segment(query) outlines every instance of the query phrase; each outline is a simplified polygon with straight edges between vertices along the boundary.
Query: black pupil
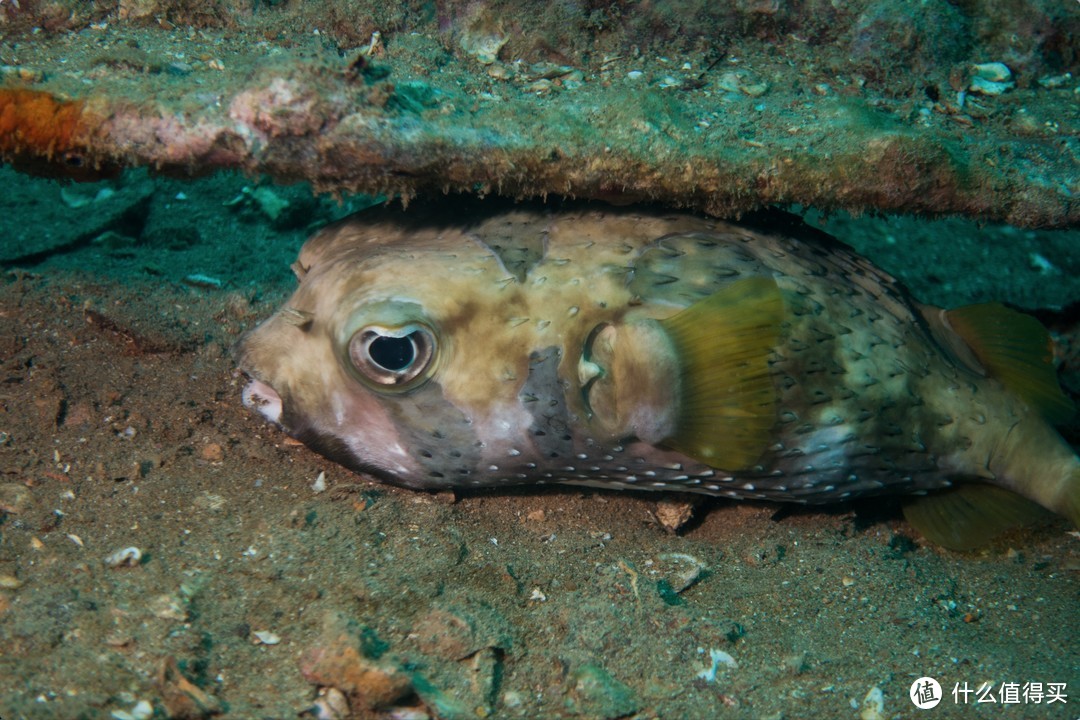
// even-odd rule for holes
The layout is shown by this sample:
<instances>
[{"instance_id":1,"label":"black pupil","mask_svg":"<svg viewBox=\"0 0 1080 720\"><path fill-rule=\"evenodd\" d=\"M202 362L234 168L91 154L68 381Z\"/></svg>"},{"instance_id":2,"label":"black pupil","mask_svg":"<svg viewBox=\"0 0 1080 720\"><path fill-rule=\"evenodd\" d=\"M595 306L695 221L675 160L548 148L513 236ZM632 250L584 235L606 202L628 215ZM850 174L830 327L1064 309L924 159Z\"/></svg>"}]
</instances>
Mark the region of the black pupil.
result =
<instances>
[{"instance_id":1,"label":"black pupil","mask_svg":"<svg viewBox=\"0 0 1080 720\"><path fill-rule=\"evenodd\" d=\"M381 367L389 371L398 372L407 369L414 361L416 357L415 347L410 335L405 337L379 336L369 344L369 353L371 360Z\"/></svg>"}]
</instances>

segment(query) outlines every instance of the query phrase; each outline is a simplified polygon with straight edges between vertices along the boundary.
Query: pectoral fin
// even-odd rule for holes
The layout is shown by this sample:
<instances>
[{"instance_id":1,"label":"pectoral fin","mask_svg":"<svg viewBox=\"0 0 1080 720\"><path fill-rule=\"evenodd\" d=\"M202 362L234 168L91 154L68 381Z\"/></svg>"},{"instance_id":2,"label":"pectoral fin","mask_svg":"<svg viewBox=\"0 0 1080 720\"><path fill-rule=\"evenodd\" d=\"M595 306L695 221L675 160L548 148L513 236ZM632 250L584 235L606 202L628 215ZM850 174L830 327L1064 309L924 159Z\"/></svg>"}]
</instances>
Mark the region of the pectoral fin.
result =
<instances>
[{"instance_id":1,"label":"pectoral fin","mask_svg":"<svg viewBox=\"0 0 1080 720\"><path fill-rule=\"evenodd\" d=\"M712 466L734 471L751 467L759 460L766 449L776 421L777 392L770 375L769 358L779 339L784 313L782 294L773 278L755 277L736 282L660 323L671 340L678 363L678 407L674 433L663 442L671 448Z\"/></svg>"}]
</instances>

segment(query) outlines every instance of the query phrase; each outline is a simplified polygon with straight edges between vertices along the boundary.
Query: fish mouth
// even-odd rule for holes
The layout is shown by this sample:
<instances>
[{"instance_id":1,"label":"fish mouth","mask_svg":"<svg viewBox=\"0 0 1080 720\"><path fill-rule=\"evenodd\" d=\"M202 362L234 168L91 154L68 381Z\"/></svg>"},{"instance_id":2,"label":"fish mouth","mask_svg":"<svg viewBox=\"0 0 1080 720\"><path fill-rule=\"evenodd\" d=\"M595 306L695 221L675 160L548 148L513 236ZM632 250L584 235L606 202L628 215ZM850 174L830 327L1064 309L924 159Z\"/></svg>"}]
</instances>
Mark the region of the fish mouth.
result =
<instances>
[{"instance_id":1,"label":"fish mouth","mask_svg":"<svg viewBox=\"0 0 1080 720\"><path fill-rule=\"evenodd\" d=\"M245 407L257 412L269 421L280 426L283 407L281 396L269 385L253 377L242 392L242 401Z\"/></svg>"}]
</instances>

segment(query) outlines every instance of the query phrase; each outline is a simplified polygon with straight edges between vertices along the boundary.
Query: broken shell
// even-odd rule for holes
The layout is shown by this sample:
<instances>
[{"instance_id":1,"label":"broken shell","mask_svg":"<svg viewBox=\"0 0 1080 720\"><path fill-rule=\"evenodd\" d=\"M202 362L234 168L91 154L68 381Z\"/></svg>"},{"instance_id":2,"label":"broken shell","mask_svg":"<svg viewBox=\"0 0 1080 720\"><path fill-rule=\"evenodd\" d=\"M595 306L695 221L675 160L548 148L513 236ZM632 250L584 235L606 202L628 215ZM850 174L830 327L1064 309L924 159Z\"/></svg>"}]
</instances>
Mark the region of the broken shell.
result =
<instances>
[{"instance_id":1,"label":"broken shell","mask_svg":"<svg viewBox=\"0 0 1080 720\"><path fill-rule=\"evenodd\" d=\"M1011 80L1012 76L1011 70L1003 63L999 62L992 62L990 63L975 64L973 67L974 76L993 82L1002 82Z\"/></svg>"},{"instance_id":2,"label":"broken shell","mask_svg":"<svg viewBox=\"0 0 1080 720\"><path fill-rule=\"evenodd\" d=\"M122 566L133 567L139 565L143 556L142 552L138 547L131 546L119 550L106 557L104 561L107 566L113 568L124 567Z\"/></svg>"},{"instance_id":3,"label":"broken shell","mask_svg":"<svg viewBox=\"0 0 1080 720\"><path fill-rule=\"evenodd\" d=\"M493 63L488 68L487 73L489 76L497 80L510 80L516 75L515 70L510 66L500 63Z\"/></svg>"},{"instance_id":4,"label":"broken shell","mask_svg":"<svg viewBox=\"0 0 1080 720\"><path fill-rule=\"evenodd\" d=\"M257 644L270 645L275 645L281 642L281 637L271 631L261 630L259 631L254 631L252 634Z\"/></svg>"},{"instance_id":5,"label":"broken shell","mask_svg":"<svg viewBox=\"0 0 1080 720\"><path fill-rule=\"evenodd\" d=\"M1016 85L1012 80L1012 73L1007 66L999 62L975 64L971 69L972 76L968 88L969 92L992 96L999 95L1012 88Z\"/></svg>"}]
</instances>

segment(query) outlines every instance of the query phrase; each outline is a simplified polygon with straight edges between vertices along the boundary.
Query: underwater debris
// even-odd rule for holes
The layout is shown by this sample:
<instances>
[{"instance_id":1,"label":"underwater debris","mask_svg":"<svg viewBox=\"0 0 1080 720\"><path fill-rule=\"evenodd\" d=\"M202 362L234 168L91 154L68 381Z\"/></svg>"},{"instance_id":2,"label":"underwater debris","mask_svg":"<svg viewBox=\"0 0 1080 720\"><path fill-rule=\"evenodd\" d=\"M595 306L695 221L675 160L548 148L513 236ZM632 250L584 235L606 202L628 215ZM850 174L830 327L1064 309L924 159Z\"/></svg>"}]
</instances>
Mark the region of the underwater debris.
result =
<instances>
[{"instance_id":1,"label":"underwater debris","mask_svg":"<svg viewBox=\"0 0 1080 720\"><path fill-rule=\"evenodd\" d=\"M267 630L252 631L252 639L255 644L271 646L279 644L281 641L281 637L275 633Z\"/></svg>"},{"instance_id":2,"label":"underwater debris","mask_svg":"<svg viewBox=\"0 0 1080 720\"><path fill-rule=\"evenodd\" d=\"M710 649L708 655L710 664L704 669L699 672L696 677L708 683L715 683L718 672L722 667L733 669L738 669L738 664L734 657L725 651L717 649ZM704 654L704 649L699 647L699 653Z\"/></svg>"},{"instance_id":3,"label":"underwater debris","mask_svg":"<svg viewBox=\"0 0 1080 720\"><path fill-rule=\"evenodd\" d=\"M699 503L695 501L678 501L662 500L656 504L655 517L662 527L670 533L676 533L692 519L694 510Z\"/></svg>"},{"instance_id":4,"label":"underwater debris","mask_svg":"<svg viewBox=\"0 0 1080 720\"><path fill-rule=\"evenodd\" d=\"M140 700L129 710L112 710L111 717L115 720L148 720L153 717L154 713L153 705L148 700Z\"/></svg>"},{"instance_id":5,"label":"underwater debris","mask_svg":"<svg viewBox=\"0 0 1080 720\"><path fill-rule=\"evenodd\" d=\"M16 590L22 587L24 583L15 576L6 574L0 574L0 589L7 590Z\"/></svg>"},{"instance_id":6,"label":"underwater debris","mask_svg":"<svg viewBox=\"0 0 1080 720\"><path fill-rule=\"evenodd\" d=\"M992 96L999 95L1015 87L1010 69L1004 64L999 62L993 62L974 65L971 69L971 75L968 90L975 93Z\"/></svg>"},{"instance_id":7,"label":"underwater debris","mask_svg":"<svg viewBox=\"0 0 1080 720\"><path fill-rule=\"evenodd\" d=\"M137 567L141 562L143 557L143 553L138 547L130 546L119 550L111 554L104 559L105 565L110 568L129 567Z\"/></svg>"},{"instance_id":8,"label":"underwater debris","mask_svg":"<svg viewBox=\"0 0 1080 720\"><path fill-rule=\"evenodd\" d=\"M220 289L224 287L224 282L211 276L200 273L197 273L188 275L183 278L184 283L193 287L212 289Z\"/></svg>"},{"instance_id":9,"label":"underwater debris","mask_svg":"<svg viewBox=\"0 0 1080 720\"><path fill-rule=\"evenodd\" d=\"M884 694L880 687L874 685L867 693L860 704L855 702L854 704L862 709L859 716L860 720L884 720L888 717L885 713L885 707Z\"/></svg>"},{"instance_id":10,"label":"underwater debris","mask_svg":"<svg viewBox=\"0 0 1080 720\"><path fill-rule=\"evenodd\" d=\"M365 642L362 631L344 617L331 613L325 617L323 635L319 642L305 651L300 660L300 672L308 682L319 686L337 688L349 697L351 706L369 711L388 708L406 700L414 691L410 677L400 669L371 655L382 655L372 651L370 642Z\"/></svg>"},{"instance_id":11,"label":"underwater debris","mask_svg":"<svg viewBox=\"0 0 1080 720\"><path fill-rule=\"evenodd\" d=\"M157 684L161 699L169 718L173 720L198 720L223 713L222 703L214 696L201 689L189 680L181 671L175 658L170 656L161 662L157 678Z\"/></svg>"},{"instance_id":12,"label":"underwater debris","mask_svg":"<svg viewBox=\"0 0 1080 720\"><path fill-rule=\"evenodd\" d=\"M352 715L347 697L339 689L331 687L319 688L318 696L309 710L302 715L310 715L319 720L348 720Z\"/></svg>"}]
</instances>

